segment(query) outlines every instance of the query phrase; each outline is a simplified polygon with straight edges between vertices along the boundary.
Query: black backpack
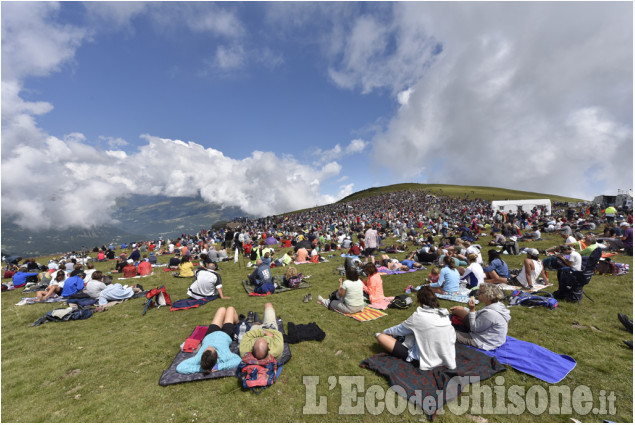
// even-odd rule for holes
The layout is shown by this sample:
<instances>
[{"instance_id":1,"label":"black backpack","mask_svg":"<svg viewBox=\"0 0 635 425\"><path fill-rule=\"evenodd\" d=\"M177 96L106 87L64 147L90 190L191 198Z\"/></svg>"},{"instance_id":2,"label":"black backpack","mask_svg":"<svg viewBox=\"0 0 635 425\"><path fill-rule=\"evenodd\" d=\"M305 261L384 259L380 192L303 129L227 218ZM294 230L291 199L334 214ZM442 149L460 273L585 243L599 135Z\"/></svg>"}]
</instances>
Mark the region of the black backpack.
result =
<instances>
[{"instance_id":1,"label":"black backpack","mask_svg":"<svg viewBox=\"0 0 635 425\"><path fill-rule=\"evenodd\" d=\"M412 304L412 300L408 295L402 294L397 296L392 300L388 306L389 308L406 309Z\"/></svg>"}]
</instances>

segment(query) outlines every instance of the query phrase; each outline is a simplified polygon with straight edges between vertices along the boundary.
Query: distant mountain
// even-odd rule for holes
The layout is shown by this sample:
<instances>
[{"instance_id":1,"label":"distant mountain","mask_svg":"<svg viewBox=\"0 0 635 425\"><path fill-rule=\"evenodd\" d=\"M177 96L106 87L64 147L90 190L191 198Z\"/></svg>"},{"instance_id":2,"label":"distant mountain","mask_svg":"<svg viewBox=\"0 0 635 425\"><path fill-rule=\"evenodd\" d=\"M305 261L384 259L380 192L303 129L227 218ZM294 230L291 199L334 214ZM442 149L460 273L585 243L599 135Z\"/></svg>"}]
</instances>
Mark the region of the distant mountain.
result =
<instances>
[{"instance_id":1,"label":"distant mountain","mask_svg":"<svg viewBox=\"0 0 635 425\"><path fill-rule=\"evenodd\" d=\"M90 229L71 228L61 231L52 230L35 232L21 228L8 221L2 221L2 234L1 247L3 255L37 256L78 250L83 246L91 248L112 242L118 244L126 242L163 237L174 237L184 233L193 233L205 228L211 227L214 223L228 221L237 216L248 216L240 208L223 208L219 205L206 203L199 197L185 197L147 196L142 195L118 199L113 217L119 222L115 225L94 227Z\"/></svg>"}]
</instances>

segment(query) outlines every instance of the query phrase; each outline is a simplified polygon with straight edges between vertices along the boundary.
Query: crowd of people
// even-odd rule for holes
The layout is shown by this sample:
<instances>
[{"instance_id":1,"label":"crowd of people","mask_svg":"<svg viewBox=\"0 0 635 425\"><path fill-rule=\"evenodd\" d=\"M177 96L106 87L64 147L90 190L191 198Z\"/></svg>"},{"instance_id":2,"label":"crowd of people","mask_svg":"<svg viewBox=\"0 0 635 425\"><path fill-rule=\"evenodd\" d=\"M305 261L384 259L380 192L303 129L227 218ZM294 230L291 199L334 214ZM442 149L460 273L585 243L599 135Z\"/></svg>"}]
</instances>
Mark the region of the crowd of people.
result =
<instances>
[{"instance_id":1,"label":"crowd of people","mask_svg":"<svg viewBox=\"0 0 635 425\"><path fill-rule=\"evenodd\" d=\"M457 198L416 191L400 191L321 207L299 213L258 218L236 218L228 227L205 229L195 234L184 234L174 239L134 242L119 246L129 252L116 257L113 244L92 249L95 258L88 260L86 254L70 253L41 266L33 259L9 261L4 275L11 274L13 287L38 286L37 299L43 301L51 297L88 297L111 300L102 294L115 293L114 299L122 299L121 290L110 291L112 277L94 269L94 262L116 260L112 273L122 273L123 277L148 276L161 255L170 255L166 268L173 269L175 277L193 280L186 294L195 299L216 296L226 299L217 265L238 255L248 257L255 270L246 277L260 294L274 293L275 288L270 268L288 267L284 282L292 282L297 273L291 262L319 261L330 252L345 253L357 259L357 267L347 267L338 287L327 299L318 296L318 301L329 309L349 314L361 312L366 304L386 301L379 267L406 271L424 264L433 266L427 281L416 293L417 309L407 320L378 334L376 339L384 350L423 369L439 366L455 367L454 342L489 350L504 344L510 315L502 301L504 297L500 283L530 289L539 283L549 284L548 271L582 270L590 254L597 248L632 255L632 209L603 213L595 206L572 207L555 205L549 216L544 209L535 208L531 211L494 211L490 202L481 199ZM228 348L238 317L233 307L221 307L217 311L197 354L179 365L178 372L190 373L235 367L241 359ZM249 352L257 359L281 354L282 339L277 329L273 305L266 303L263 321L252 318L252 329L243 337L240 347L241 356ZM457 293L461 285L477 289L466 307L440 308L436 295ZM518 242L539 241L545 232L562 235L563 243L543 251L547 255L541 262L538 249L527 247L520 249ZM525 255L521 270L511 270L503 258L515 254ZM396 237L400 241L380 254L379 249L388 237ZM407 244L415 248L400 261L387 254L405 251ZM491 237L485 259L478 241L484 236ZM475 296L484 307L476 312ZM192 259L199 260L199 268L194 267ZM133 285L132 293L143 289Z\"/></svg>"}]
</instances>

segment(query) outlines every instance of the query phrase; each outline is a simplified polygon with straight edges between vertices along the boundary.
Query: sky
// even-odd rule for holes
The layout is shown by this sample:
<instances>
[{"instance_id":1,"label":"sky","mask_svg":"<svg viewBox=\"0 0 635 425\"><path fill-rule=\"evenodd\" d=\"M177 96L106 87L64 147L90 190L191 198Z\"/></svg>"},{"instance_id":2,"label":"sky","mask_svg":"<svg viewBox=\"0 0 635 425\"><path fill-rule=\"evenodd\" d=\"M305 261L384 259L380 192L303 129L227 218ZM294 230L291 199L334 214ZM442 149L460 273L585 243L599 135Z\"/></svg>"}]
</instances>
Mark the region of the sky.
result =
<instances>
[{"instance_id":1,"label":"sky","mask_svg":"<svg viewBox=\"0 0 635 425\"><path fill-rule=\"evenodd\" d=\"M247 214L265 216L333 202L362 189L404 182L492 186L590 199L633 187L633 8L632 2L91 2L1 2L2 150L1 154L2 218L29 229L58 229L110 224L117 197L136 195L198 196L212 203L242 208Z\"/></svg>"}]
</instances>

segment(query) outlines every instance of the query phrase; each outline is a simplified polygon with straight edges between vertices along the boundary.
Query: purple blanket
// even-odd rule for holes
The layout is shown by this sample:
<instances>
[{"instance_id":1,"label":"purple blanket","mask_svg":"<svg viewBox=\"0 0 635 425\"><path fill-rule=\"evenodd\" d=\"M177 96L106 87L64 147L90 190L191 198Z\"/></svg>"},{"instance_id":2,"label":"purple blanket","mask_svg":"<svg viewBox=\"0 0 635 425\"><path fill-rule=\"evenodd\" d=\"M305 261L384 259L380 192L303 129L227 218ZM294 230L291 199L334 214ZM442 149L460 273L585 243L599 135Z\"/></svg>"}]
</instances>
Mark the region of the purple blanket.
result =
<instances>
[{"instance_id":1,"label":"purple blanket","mask_svg":"<svg viewBox=\"0 0 635 425\"><path fill-rule=\"evenodd\" d=\"M473 349L490 356L495 357L500 363L508 365L515 369L552 384L560 382L576 366L576 362L571 356L558 354L538 345L507 336L506 343L494 350L488 351L475 348Z\"/></svg>"},{"instance_id":2,"label":"purple blanket","mask_svg":"<svg viewBox=\"0 0 635 425\"><path fill-rule=\"evenodd\" d=\"M426 270L425 266L419 269L413 268L408 271L392 270L391 270L386 267L382 266L377 268L377 269L379 273L383 273L388 275L399 274L410 273L419 271L424 270Z\"/></svg>"}]
</instances>

